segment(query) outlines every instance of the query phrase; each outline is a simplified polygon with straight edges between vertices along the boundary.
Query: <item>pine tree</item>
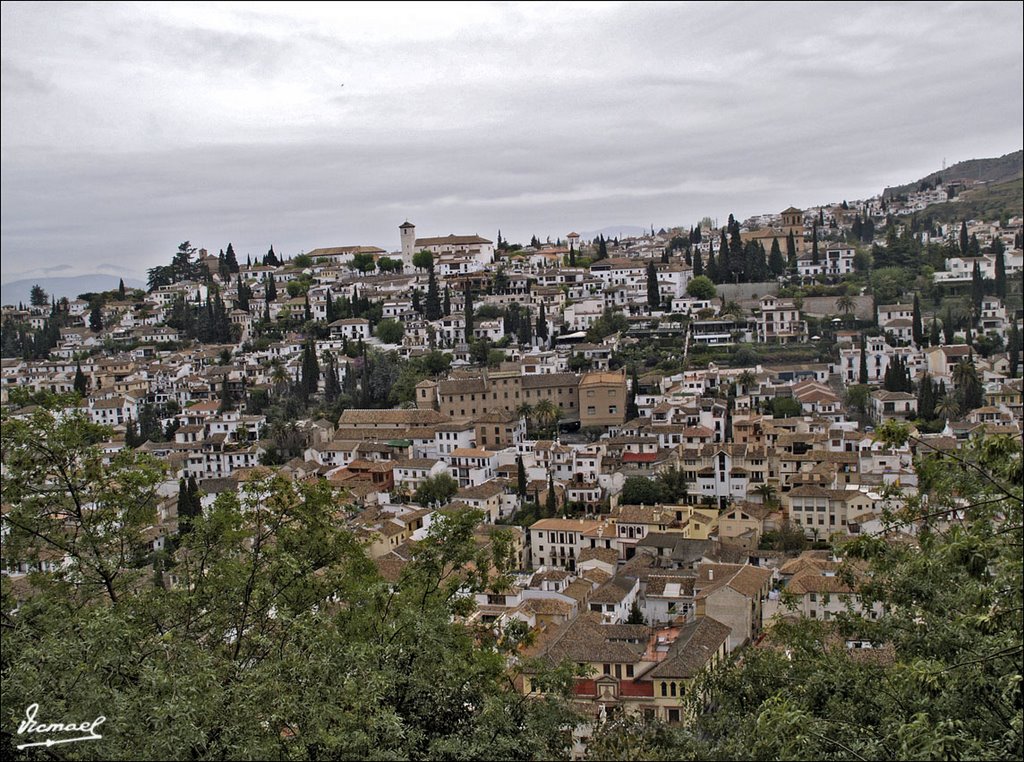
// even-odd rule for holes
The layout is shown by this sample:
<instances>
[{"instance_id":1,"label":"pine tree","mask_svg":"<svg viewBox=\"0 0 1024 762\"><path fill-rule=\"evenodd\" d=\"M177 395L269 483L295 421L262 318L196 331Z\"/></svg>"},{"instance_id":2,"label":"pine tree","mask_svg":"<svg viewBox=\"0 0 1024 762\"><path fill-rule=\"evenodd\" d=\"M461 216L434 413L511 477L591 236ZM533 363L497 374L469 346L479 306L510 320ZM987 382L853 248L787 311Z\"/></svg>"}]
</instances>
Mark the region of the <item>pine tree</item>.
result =
<instances>
[{"instance_id":1,"label":"pine tree","mask_svg":"<svg viewBox=\"0 0 1024 762\"><path fill-rule=\"evenodd\" d=\"M87 395L88 387L88 381L81 368L80 362L76 362L76 371L74 381L74 388L77 393L83 396Z\"/></svg>"},{"instance_id":2,"label":"pine tree","mask_svg":"<svg viewBox=\"0 0 1024 762\"><path fill-rule=\"evenodd\" d=\"M920 305L918 294L915 292L913 300L912 334L914 343L919 347L923 346L924 340L924 335Z\"/></svg>"},{"instance_id":3,"label":"pine tree","mask_svg":"<svg viewBox=\"0 0 1024 762\"><path fill-rule=\"evenodd\" d=\"M658 308L661 302L656 267L653 261L649 261L647 265L646 276L647 274L647 297L649 307L653 310Z\"/></svg>"}]
</instances>

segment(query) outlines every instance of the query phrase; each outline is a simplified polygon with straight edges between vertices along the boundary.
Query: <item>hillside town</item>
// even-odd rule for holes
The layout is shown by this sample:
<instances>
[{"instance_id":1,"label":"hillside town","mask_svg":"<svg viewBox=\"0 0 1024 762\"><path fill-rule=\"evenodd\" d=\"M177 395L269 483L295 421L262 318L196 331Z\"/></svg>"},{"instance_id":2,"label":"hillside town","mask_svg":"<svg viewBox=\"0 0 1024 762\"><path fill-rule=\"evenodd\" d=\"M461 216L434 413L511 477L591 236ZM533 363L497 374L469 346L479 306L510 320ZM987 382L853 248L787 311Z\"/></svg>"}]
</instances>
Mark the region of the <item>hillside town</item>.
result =
<instances>
[{"instance_id":1,"label":"hillside town","mask_svg":"<svg viewBox=\"0 0 1024 762\"><path fill-rule=\"evenodd\" d=\"M4 305L1 401L13 418L30 417L41 394L69 395L64 404L113 432L101 447L112 462L126 447L156 457L166 468L148 551L168 548L184 511L208 510L223 493L239 493L268 474L329 485L342 522L356 535L384 578L396 581L439 515L478 511L477 541L485 546L501 528L512 535L516 561L513 584L479 593L466 623L503 627L515 622L533 632L528 655L580 665L573 698L594 721L621 711L685 723L680 701L698 676L739 649L757 647L775 616L831 621L850 609L878 617L878 603L863 606L833 551L834 541L867 536L913 544L919 525L894 518L918 490L915 456L928 451L954 452L978 435L1022 435L1021 310L1024 218L927 221L928 210L971 187L965 179L889 196L654 231L631 237L586 237L575 231L524 246L464 231L442 235L427 220L399 221L392 250L345 240L287 256L183 245L150 272L149 290L124 289L60 300L35 292L30 304ZM20 557L5 550L3 572L14 583L33 571L59 568L65 559ZM876 434L894 420L907 428L903 443ZM850 639L849 649L879 648L882 644ZM526 674L517 689L535 690Z\"/></svg>"}]
</instances>

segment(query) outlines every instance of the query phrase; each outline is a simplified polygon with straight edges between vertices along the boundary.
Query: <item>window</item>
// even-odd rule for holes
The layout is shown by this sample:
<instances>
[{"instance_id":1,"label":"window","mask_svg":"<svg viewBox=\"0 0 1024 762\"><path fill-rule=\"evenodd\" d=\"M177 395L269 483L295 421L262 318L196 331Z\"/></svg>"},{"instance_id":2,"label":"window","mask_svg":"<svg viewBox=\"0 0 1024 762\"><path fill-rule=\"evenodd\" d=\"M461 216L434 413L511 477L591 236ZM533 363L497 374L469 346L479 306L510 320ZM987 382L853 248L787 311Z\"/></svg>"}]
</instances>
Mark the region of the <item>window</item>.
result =
<instances>
[{"instance_id":1,"label":"window","mask_svg":"<svg viewBox=\"0 0 1024 762\"><path fill-rule=\"evenodd\" d=\"M632 664L628 664L627 666L626 664L626 676L632 678L634 675L634 667Z\"/></svg>"},{"instance_id":2,"label":"window","mask_svg":"<svg viewBox=\"0 0 1024 762\"><path fill-rule=\"evenodd\" d=\"M660 685L661 695L661 696L665 697L668 695L667 690L667 683L663 681Z\"/></svg>"}]
</instances>

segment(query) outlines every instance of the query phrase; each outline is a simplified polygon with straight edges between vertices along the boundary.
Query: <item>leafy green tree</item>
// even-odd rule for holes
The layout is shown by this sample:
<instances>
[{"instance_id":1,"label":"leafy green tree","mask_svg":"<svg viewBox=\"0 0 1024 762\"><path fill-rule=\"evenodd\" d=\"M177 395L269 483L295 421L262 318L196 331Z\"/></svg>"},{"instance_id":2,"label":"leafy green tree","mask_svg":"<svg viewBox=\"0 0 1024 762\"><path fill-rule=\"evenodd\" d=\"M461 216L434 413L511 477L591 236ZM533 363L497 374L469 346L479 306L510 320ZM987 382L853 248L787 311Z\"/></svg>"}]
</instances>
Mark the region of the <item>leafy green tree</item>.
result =
<instances>
[{"instance_id":1,"label":"leafy green tree","mask_svg":"<svg viewBox=\"0 0 1024 762\"><path fill-rule=\"evenodd\" d=\"M376 337L382 342L386 344L400 344L404 335L404 325L399 321L392 319L386 319L377 324L375 331Z\"/></svg>"},{"instance_id":2,"label":"leafy green tree","mask_svg":"<svg viewBox=\"0 0 1024 762\"><path fill-rule=\"evenodd\" d=\"M414 495L414 501L424 506L437 505L442 505L450 500L457 493L459 488L458 483L455 479L446 473L442 473L424 480Z\"/></svg>"},{"instance_id":3,"label":"leafy green tree","mask_svg":"<svg viewBox=\"0 0 1024 762\"><path fill-rule=\"evenodd\" d=\"M938 452L908 434L905 426L886 424L878 434L889 444L909 441L916 451L915 464L921 480L919 496L904 496L905 507L885 515L889 530L897 531L913 523L921 528L912 543L895 542L880 534L866 534L836 549L846 561L837 575L856 590L864 607L843 612L833 621L783 619L772 625L765 644L698 678L684 700L684 710L694 713L694 721L685 727L615 720L595 734L587 756L599 758L686 759L1016 759L1023 752L1020 732L1022 711L1017 685L1021 668L1022 598L1022 480L1020 440L1007 436L975 440L962 451ZM882 649L860 653L847 648L846 640L871 641ZM636 749L646 749L644 756L630 757Z\"/></svg>"},{"instance_id":4,"label":"leafy green tree","mask_svg":"<svg viewBox=\"0 0 1024 762\"><path fill-rule=\"evenodd\" d=\"M349 264L350 269L356 270L361 273L367 273L377 267L376 261L372 253L365 253L361 252L355 254Z\"/></svg>"},{"instance_id":5,"label":"leafy green tree","mask_svg":"<svg viewBox=\"0 0 1024 762\"><path fill-rule=\"evenodd\" d=\"M620 502L627 505L634 505L641 504L652 505L661 501L662 497L661 489L657 483L644 477L629 477L624 481Z\"/></svg>"},{"instance_id":6,"label":"leafy green tree","mask_svg":"<svg viewBox=\"0 0 1024 762\"><path fill-rule=\"evenodd\" d=\"M706 276L696 276L687 285L687 294L695 298L704 300L713 299L717 293L714 284L711 279Z\"/></svg>"},{"instance_id":7,"label":"leafy green tree","mask_svg":"<svg viewBox=\"0 0 1024 762\"><path fill-rule=\"evenodd\" d=\"M166 556L176 583L163 585L163 562L137 564L133 553L155 517L155 501L144 499L160 480L142 457L127 453L95 479L80 481L80 467L103 459L94 443L79 446L84 429L63 431L70 441L27 431L31 423L4 422L5 467L17 468L18 485L4 495L5 558L22 556L45 542L74 560L59 570L27 579L32 594L18 603L6 575L3 584L4 653L2 691L6 722L12 722L43 693L59 716L90 718L116 710L117 733L103 733L103 757L225 759L242 755L263 758L474 758L542 759L567 757L574 717L566 703L572 672L544 670L545 695L522 696L511 685L527 664L509 662L526 636L520 628L476 629L463 623L477 593L508 586L515 556L510 538L499 530L483 546L474 541L479 511L438 515L395 581L383 580L356 537L337 520L338 498L326 483L298 483L280 479L251 480L239 494L223 493ZM46 441L60 465L76 464L58 515L49 516L59 492L37 497L38 484L63 484L62 468L44 466L51 456L29 443ZM84 513L75 512L75 495L96 499Z\"/></svg>"},{"instance_id":8,"label":"leafy green tree","mask_svg":"<svg viewBox=\"0 0 1024 762\"><path fill-rule=\"evenodd\" d=\"M413 254L413 264L417 269L424 270L432 270L434 261L433 254L428 250L422 250Z\"/></svg>"}]
</instances>

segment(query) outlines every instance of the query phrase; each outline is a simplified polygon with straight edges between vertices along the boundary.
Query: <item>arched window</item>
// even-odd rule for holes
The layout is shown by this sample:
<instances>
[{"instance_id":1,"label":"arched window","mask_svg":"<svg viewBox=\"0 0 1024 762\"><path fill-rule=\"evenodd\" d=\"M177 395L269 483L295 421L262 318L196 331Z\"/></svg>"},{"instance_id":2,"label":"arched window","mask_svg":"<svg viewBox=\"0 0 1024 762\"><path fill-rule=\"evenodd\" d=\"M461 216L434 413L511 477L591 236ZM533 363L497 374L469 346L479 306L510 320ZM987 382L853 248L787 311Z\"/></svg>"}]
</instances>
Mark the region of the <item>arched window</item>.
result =
<instances>
[{"instance_id":1,"label":"arched window","mask_svg":"<svg viewBox=\"0 0 1024 762\"><path fill-rule=\"evenodd\" d=\"M672 697L675 697L677 693L676 686L676 685L673 681L670 685L670 693Z\"/></svg>"},{"instance_id":2,"label":"arched window","mask_svg":"<svg viewBox=\"0 0 1024 762\"><path fill-rule=\"evenodd\" d=\"M661 681L661 695L664 697L668 695L667 690L667 683L663 681L662 683Z\"/></svg>"}]
</instances>

